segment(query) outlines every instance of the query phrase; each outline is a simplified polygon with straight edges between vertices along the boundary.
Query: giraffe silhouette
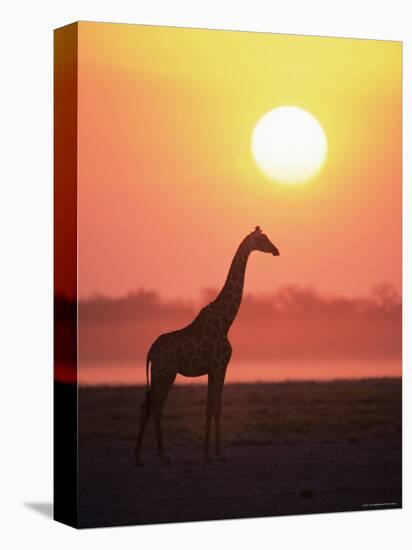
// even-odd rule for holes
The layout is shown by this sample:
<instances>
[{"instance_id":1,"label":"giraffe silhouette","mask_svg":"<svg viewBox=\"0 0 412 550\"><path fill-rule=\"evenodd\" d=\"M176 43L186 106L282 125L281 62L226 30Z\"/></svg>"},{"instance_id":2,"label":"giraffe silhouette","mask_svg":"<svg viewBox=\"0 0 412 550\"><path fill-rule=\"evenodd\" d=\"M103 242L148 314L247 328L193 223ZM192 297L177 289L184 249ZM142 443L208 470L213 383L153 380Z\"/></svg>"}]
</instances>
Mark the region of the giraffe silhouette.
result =
<instances>
[{"instance_id":1,"label":"giraffe silhouette","mask_svg":"<svg viewBox=\"0 0 412 550\"><path fill-rule=\"evenodd\" d=\"M237 250L231 264L224 286L213 302L204 307L190 324L182 329L160 335L149 349L146 361L147 388L145 401L141 407L140 425L136 443L135 454L136 464L141 465L140 456L145 427L151 414L153 418L160 461L165 464L171 463L163 448L161 424L162 412L169 391L178 373L187 377L208 376L207 404L206 409L206 426L204 442L204 454L206 461L210 461L209 445L212 417L215 424L215 452L219 460L225 460L221 450L220 427L220 419L222 403L222 393L226 370L232 354L232 348L228 338L228 332L238 312L242 298L246 268L249 256L254 250L279 256L279 251L258 226L254 231L244 238ZM151 386L148 378L151 363Z\"/></svg>"}]
</instances>

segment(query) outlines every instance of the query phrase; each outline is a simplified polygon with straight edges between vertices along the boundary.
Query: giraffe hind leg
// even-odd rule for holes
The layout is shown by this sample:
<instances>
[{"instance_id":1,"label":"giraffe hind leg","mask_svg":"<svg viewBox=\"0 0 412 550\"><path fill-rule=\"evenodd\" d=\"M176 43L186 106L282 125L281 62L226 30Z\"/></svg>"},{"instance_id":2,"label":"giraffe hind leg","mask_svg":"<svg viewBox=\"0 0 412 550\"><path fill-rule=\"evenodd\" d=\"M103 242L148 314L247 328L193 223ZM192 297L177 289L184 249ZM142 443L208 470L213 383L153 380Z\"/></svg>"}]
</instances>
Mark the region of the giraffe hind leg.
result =
<instances>
[{"instance_id":1,"label":"giraffe hind leg","mask_svg":"<svg viewBox=\"0 0 412 550\"><path fill-rule=\"evenodd\" d=\"M146 425L149 419L150 415L150 393L146 393L145 400L142 404L140 410L140 421L139 430L136 442L135 451L135 457L136 465L138 466L142 465L140 457L141 449Z\"/></svg>"},{"instance_id":2,"label":"giraffe hind leg","mask_svg":"<svg viewBox=\"0 0 412 550\"><path fill-rule=\"evenodd\" d=\"M170 464L170 460L165 452L163 442L163 436L161 423L163 410L168 394L172 386L177 374L176 370L169 367L170 368L156 369L152 369L152 385L150 395L150 409L153 416L157 444L160 462L163 464Z\"/></svg>"}]
</instances>

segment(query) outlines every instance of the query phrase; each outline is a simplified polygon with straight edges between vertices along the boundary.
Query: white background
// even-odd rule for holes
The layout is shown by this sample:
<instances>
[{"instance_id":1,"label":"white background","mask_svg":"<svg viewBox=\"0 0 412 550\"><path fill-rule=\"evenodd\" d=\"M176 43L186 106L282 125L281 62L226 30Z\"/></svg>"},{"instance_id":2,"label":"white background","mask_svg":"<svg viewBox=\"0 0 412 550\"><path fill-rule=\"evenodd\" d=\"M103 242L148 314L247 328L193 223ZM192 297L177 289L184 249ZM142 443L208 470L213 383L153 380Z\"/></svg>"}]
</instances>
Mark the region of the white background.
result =
<instances>
[{"instance_id":1,"label":"white background","mask_svg":"<svg viewBox=\"0 0 412 550\"><path fill-rule=\"evenodd\" d=\"M400 549L411 547L407 540L411 490L409 470L404 468L404 510L382 511L154 526L77 531L51 521L48 516L35 511L29 504L37 503L50 510L52 495L52 135L52 29L79 19L229 29L404 40L404 117L405 125L404 186L410 182L410 127L412 35L411 17L408 12L409 1L345 0L224 1L124 1L120 0L20 1L2 5L0 85L1 172L0 183L0 365L1 369L0 542L3 548L114 548L157 547L161 545L200 549L210 547L253 548L272 546L277 548L356 549ZM411 333L410 312L411 245L410 217L404 218L404 334ZM410 344L404 341L404 424L410 427L409 383ZM404 430L404 464L410 458L411 439ZM410 191L404 190L404 212L410 209Z\"/></svg>"}]
</instances>

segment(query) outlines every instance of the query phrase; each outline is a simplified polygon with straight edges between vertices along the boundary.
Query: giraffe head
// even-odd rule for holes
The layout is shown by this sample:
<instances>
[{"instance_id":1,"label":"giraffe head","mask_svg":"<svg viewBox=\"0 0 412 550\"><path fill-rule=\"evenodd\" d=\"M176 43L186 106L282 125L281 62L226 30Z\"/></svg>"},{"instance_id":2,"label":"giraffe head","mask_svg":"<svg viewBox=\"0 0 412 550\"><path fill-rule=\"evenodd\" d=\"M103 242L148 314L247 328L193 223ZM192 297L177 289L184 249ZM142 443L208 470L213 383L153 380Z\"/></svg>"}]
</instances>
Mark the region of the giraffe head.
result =
<instances>
[{"instance_id":1,"label":"giraffe head","mask_svg":"<svg viewBox=\"0 0 412 550\"><path fill-rule=\"evenodd\" d=\"M264 234L259 226L257 226L254 231L250 234L249 239L250 244L252 250L260 251L266 253L270 253L275 256L279 256L279 251L275 245L270 241L266 234Z\"/></svg>"}]
</instances>

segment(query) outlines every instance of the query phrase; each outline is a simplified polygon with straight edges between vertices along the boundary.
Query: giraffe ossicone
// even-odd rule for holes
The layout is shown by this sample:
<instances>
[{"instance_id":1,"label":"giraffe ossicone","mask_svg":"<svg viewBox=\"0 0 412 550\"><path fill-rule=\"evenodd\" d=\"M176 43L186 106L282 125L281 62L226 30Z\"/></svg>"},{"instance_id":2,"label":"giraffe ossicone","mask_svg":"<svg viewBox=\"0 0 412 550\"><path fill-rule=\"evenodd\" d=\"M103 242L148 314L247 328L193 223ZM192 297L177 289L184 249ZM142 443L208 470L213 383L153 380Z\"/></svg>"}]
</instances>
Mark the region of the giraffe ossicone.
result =
<instances>
[{"instance_id":1,"label":"giraffe ossicone","mask_svg":"<svg viewBox=\"0 0 412 550\"><path fill-rule=\"evenodd\" d=\"M151 346L148 352L146 362L147 384L146 401L142 404L139 430L136 443L135 453L136 463L140 465L140 455L145 428L150 416L153 416L159 456L162 463L170 463L164 450L161 426L162 413L168 393L173 384L177 374L189 377L208 375L208 386L206 412L206 425L204 443L204 454L207 461L211 460L209 449L212 418L215 424L215 451L218 459L222 460L220 420L222 404L222 394L226 370L232 354L232 348L228 338L228 332L238 312L242 299L246 267L251 252L258 251L278 256L279 252L276 247L262 231L258 225L254 231L243 239L233 258L224 286L215 299L201 310L194 320L184 328L160 335ZM151 385L149 381L149 371L151 371Z\"/></svg>"}]
</instances>

